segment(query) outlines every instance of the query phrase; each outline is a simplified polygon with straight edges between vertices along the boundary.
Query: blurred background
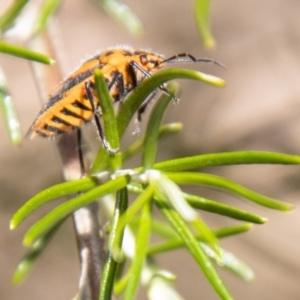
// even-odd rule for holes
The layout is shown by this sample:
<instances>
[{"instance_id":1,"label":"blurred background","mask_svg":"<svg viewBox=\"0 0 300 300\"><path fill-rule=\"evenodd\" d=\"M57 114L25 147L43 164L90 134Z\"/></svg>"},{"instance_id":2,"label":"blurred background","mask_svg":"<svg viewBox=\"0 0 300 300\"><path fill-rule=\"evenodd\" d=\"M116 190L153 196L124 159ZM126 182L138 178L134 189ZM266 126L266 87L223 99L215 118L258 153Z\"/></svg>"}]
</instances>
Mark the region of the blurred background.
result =
<instances>
[{"instance_id":1,"label":"blurred background","mask_svg":"<svg viewBox=\"0 0 300 300\"><path fill-rule=\"evenodd\" d=\"M92 1L78 1L64 0L57 15L57 23L64 46L65 65L71 70L89 55L108 47L126 44L138 49L144 48L163 53L167 57L177 53L188 52L197 57L210 57L227 65L227 72L213 65L201 64L187 66L223 78L227 83L225 88L219 89L193 81L179 81L182 91L180 105L170 107L165 122L180 121L185 125L182 132L161 142L159 160L203 153L242 150L259 150L300 154L300 17L300 2L296 0L224 1L213 1L211 12L211 27L217 42L216 49L208 51L203 47L195 25L192 1L153 0L149 1L130 0L126 2L139 17L145 28L144 36L134 38L119 23L112 19ZM0 122L1 139L0 152L0 225L2 229L0 237L0 299L71 299L77 291L79 271L78 257L71 219L67 220L56 235L28 278L21 286L13 287L10 283L11 276L20 259L27 252L21 245L23 235L30 224L48 210L49 206L43 208L12 233L8 230L10 217L27 200L41 190L62 181L61 163L53 142L43 138L25 139L20 147L13 147L9 142L3 123ZM248 233L221 241L222 245L253 268L255 275L254 282L246 283L227 271L218 268L225 283L235 299L299 299L300 289L300 222L298 205L300 196L300 168L295 166L236 166L215 168L205 171L224 176L266 195L294 204L295 209L288 213L274 211L216 192L201 190L202 195L252 211L269 219L265 225L257 225ZM24 136L39 111L41 104L28 61L0 54L0 63L7 76L10 91L16 102ZM161 265L178 275L175 285L186 299L219 299L187 252L179 250L169 255L161 255L156 258ZM204 220L213 228L238 223L230 219L203 212ZM4 11L10 1L0 0L0 12ZM135 139L128 131L124 144ZM49 92L55 86L48 86Z\"/></svg>"}]
</instances>

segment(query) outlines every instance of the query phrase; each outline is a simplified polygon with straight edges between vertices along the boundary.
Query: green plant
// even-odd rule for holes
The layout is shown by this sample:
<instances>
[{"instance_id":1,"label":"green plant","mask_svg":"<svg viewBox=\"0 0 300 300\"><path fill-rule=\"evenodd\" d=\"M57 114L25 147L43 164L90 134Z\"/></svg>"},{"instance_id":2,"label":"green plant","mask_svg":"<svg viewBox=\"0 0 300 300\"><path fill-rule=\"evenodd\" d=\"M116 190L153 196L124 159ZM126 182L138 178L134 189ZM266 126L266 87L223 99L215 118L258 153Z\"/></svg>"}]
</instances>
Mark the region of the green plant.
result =
<instances>
[{"instance_id":1,"label":"green plant","mask_svg":"<svg viewBox=\"0 0 300 300\"><path fill-rule=\"evenodd\" d=\"M165 110L178 90L176 85L169 85L172 95L164 95L158 99L150 117L144 138L139 139L124 152L119 141L137 109L150 93L161 84L175 78L184 78L200 80L218 86L225 84L222 80L189 70L174 69L160 72L139 85L124 103L118 116L115 118L106 86L100 74L95 74L98 80L98 92L102 101L103 120L107 139L113 148L120 148L122 151L116 155L109 155L101 148L87 177L63 183L45 190L28 201L12 218L11 228L16 228L26 217L43 204L64 196L71 196L71 199L58 206L32 226L24 236L24 245L33 247L21 263L14 277L15 281L21 281L57 229L69 215L81 208L99 201L108 212L110 220L107 230L109 237L108 253L103 268L103 273L100 289L100 299L110 299L112 290L128 299L133 299L137 289L141 273L148 273L147 279L142 282L148 290L149 298L155 299L152 293L158 288L161 297L165 300L164 292L169 288L174 276L164 272L151 260L155 254L181 247L187 248L221 298L231 300L231 296L221 281L212 264L211 259L232 270L246 280L252 279L252 271L236 258L227 259L231 256L221 247L218 239L248 231L251 227L250 223L262 224L267 220L260 216L197 195L184 193L178 185L202 185L227 191L264 206L279 210L289 210L291 206L254 192L228 179L205 173L198 173L199 169L216 166L246 164L299 164L299 157L276 153L260 152L237 152L206 154L170 160L156 163L157 144L160 137L167 133L180 130L181 124L169 124L161 126L161 120ZM208 227L195 210L197 208L244 221L248 223L214 231ZM136 245L135 255L125 248L125 256L121 248L123 231L126 224L130 230ZM142 151L142 164L129 170L123 170L123 161ZM152 231L163 237L163 242L153 245L149 242ZM153 213L153 206L163 215L165 222L158 221ZM96 293L85 286L78 294L79 299L88 293ZM130 206L128 203L128 193L139 195ZM125 260L129 261L129 266L122 275L121 270ZM181 299L180 295L172 288L173 295L172 299ZM115 194L112 199L98 199ZM7 49L7 45L2 45L2 50ZM114 211L110 206L115 204ZM7 52L12 53L11 47Z\"/></svg>"}]
</instances>

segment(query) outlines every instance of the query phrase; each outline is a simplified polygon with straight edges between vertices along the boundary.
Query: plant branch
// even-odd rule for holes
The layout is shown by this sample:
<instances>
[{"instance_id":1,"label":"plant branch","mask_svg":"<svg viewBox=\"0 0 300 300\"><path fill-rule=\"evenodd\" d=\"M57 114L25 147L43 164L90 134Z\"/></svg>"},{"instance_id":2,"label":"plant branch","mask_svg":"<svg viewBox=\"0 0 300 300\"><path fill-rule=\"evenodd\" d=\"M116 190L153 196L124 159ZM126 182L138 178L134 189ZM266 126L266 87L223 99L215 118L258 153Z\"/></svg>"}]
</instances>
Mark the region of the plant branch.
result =
<instances>
[{"instance_id":1,"label":"plant branch","mask_svg":"<svg viewBox=\"0 0 300 300\"><path fill-rule=\"evenodd\" d=\"M76 211L73 215L73 219L81 265L81 270L79 286L79 291L75 299L89 299L93 300L98 298L102 267L104 263L104 258L103 241L99 235L100 225L98 218L98 203L93 203ZM36 80L43 102L47 102L48 98L45 86L53 86L61 81L65 62L65 58L60 57L63 50L59 37L60 35L55 23L52 22L45 33L41 34L40 37L30 41L31 48L45 51L58 62L59 67L45 68L44 66L35 64L34 69ZM75 134L65 134L56 143L63 165L63 171L65 180L79 179L82 176L81 171L78 153L78 148L77 139ZM53 28L55 32L53 35Z\"/></svg>"}]
</instances>

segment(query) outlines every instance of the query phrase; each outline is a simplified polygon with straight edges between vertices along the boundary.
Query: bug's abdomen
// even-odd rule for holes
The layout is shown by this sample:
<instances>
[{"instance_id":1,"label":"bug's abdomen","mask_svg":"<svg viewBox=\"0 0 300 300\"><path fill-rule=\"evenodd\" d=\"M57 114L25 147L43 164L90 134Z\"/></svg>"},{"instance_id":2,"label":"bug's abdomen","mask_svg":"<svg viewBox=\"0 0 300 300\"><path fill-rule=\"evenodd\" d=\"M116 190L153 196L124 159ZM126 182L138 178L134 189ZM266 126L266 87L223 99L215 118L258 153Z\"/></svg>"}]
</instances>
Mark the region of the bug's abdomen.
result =
<instances>
[{"instance_id":1,"label":"bug's abdomen","mask_svg":"<svg viewBox=\"0 0 300 300\"><path fill-rule=\"evenodd\" d=\"M89 121L93 118L94 114L90 101L86 98L85 93L82 92L82 89L77 89L77 92L71 90L63 97L57 101L51 106L44 109L39 115L35 121L31 128L33 135L36 134L43 136L50 137L55 137L56 135L71 131L76 128L80 127L85 123Z\"/></svg>"}]
</instances>

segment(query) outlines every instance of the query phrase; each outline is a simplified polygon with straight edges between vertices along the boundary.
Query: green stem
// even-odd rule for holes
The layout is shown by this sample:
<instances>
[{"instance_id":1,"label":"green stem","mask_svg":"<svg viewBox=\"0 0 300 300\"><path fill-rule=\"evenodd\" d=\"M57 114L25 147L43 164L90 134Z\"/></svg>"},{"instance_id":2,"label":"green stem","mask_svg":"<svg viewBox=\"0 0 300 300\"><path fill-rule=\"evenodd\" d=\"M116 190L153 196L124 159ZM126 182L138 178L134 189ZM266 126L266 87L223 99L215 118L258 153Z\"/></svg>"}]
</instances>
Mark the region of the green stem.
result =
<instances>
[{"instance_id":1,"label":"green stem","mask_svg":"<svg viewBox=\"0 0 300 300\"><path fill-rule=\"evenodd\" d=\"M135 256L129 271L130 272L128 282L126 288L124 292L124 300L134 300L135 296L139 283L142 269L146 256L148 244L150 236L151 228L151 222L152 218L151 207L152 206L151 201L147 202L142 209L140 225L136 241L136 247Z\"/></svg>"},{"instance_id":2,"label":"green stem","mask_svg":"<svg viewBox=\"0 0 300 300\"><path fill-rule=\"evenodd\" d=\"M168 89L171 93L168 95L162 95L158 100L152 111L149 119L145 136L144 149L142 158L144 170L151 169L155 161L156 157L157 148L157 144L159 133L159 129L163 115L167 107L174 97L174 95L178 90L178 86L174 84L168 85Z\"/></svg>"},{"instance_id":3,"label":"green stem","mask_svg":"<svg viewBox=\"0 0 300 300\"><path fill-rule=\"evenodd\" d=\"M170 223L174 229L184 242L186 247L191 254L195 259L201 268L203 272L209 281L221 298L227 300L232 299L231 295L230 295L219 276L197 240L189 229L185 222L177 212L173 209L163 200L159 200L156 204L161 212Z\"/></svg>"},{"instance_id":4,"label":"green stem","mask_svg":"<svg viewBox=\"0 0 300 300\"><path fill-rule=\"evenodd\" d=\"M112 294L114 283L115 276L117 271L118 263L114 260L112 255L109 250L107 257L105 265L103 270L101 283L99 300L109 300L112 298ZM111 235L111 239L114 240L114 235L120 218L122 214L126 211L128 204L128 193L127 188L123 188L117 192L116 202L115 207L115 211L113 216L112 225ZM118 242L118 246L121 247L123 235Z\"/></svg>"}]
</instances>

